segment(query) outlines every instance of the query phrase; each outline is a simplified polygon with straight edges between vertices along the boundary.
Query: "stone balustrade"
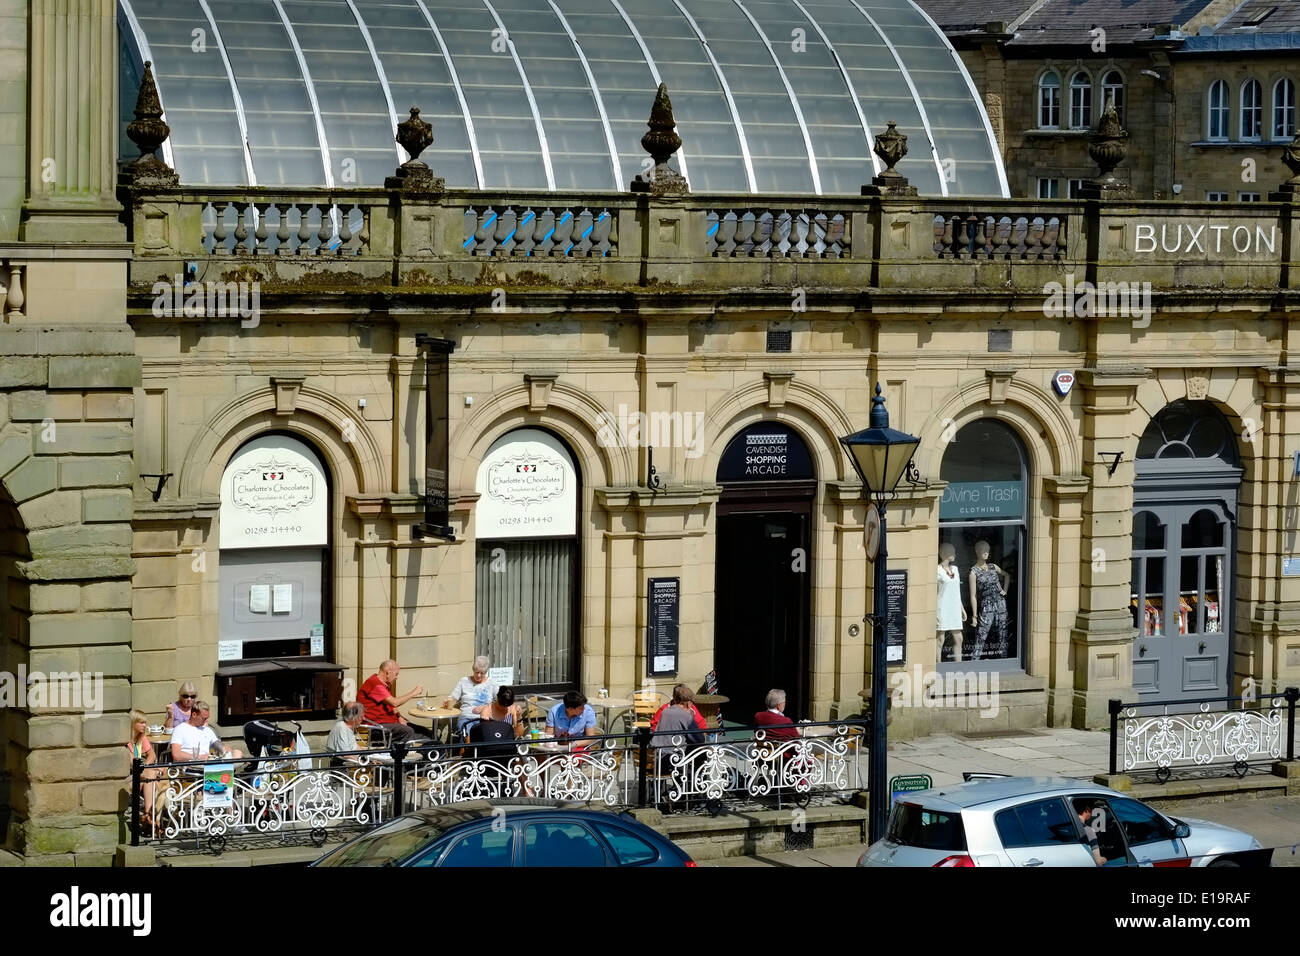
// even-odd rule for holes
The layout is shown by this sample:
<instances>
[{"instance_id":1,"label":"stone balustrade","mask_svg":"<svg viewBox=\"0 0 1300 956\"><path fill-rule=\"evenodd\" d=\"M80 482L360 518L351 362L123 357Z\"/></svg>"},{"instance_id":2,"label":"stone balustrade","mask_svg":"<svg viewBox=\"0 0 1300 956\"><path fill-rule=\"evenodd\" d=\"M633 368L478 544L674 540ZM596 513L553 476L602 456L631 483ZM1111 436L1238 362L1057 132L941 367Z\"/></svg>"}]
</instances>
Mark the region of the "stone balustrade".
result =
<instances>
[{"instance_id":1,"label":"stone balustrade","mask_svg":"<svg viewBox=\"0 0 1300 956\"><path fill-rule=\"evenodd\" d=\"M266 295L305 279L323 292L388 287L525 285L571 289L637 287L744 288L786 283L811 288L1020 291L1038 296L1053 280L1150 282L1155 289L1221 288L1251 290L1291 287L1298 279L1288 260L1300 246L1292 202L1240 204L1183 202L984 200L886 196L828 198L786 197L760 207L748 195L685 195L661 198L625 193L577 194L457 190L414 195L394 189L183 188L134 194L132 284L138 288L181 273L196 260L216 260L221 276L261 281Z\"/></svg>"}]
</instances>

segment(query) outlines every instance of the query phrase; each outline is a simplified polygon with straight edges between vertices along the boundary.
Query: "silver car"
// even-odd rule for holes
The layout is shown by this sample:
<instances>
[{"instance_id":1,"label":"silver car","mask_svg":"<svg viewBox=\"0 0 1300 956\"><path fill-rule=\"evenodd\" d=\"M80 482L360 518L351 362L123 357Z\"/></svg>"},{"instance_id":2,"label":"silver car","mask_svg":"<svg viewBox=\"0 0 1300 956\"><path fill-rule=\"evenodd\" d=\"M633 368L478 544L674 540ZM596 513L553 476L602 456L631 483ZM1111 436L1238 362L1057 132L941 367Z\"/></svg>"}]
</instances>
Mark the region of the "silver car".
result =
<instances>
[{"instance_id":1,"label":"silver car","mask_svg":"<svg viewBox=\"0 0 1300 956\"><path fill-rule=\"evenodd\" d=\"M1081 811L1091 810L1090 822L1105 866L1211 866L1270 867L1272 853L1250 835L1206 821L1171 818L1122 793L1082 781L1053 777L1011 777L942 786L898 797L892 807L886 835L863 852L857 865L874 867L1059 866L1098 866L1085 839Z\"/></svg>"}]
</instances>

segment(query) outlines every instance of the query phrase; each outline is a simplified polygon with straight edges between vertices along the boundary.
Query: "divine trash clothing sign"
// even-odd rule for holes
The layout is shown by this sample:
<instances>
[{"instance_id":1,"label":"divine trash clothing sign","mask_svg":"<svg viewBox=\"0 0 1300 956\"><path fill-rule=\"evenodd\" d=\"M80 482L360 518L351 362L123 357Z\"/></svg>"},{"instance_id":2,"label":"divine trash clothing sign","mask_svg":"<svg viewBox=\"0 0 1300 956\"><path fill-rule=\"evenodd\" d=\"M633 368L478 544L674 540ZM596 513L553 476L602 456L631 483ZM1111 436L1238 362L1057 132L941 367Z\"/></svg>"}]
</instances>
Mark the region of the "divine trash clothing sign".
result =
<instances>
[{"instance_id":1,"label":"divine trash clothing sign","mask_svg":"<svg viewBox=\"0 0 1300 956\"><path fill-rule=\"evenodd\" d=\"M556 438L538 429L518 429L495 441L479 466L476 487L481 497L476 506L476 534L479 539L567 536L576 534L577 495L577 474L568 453Z\"/></svg>"},{"instance_id":2,"label":"divine trash clothing sign","mask_svg":"<svg viewBox=\"0 0 1300 956\"><path fill-rule=\"evenodd\" d=\"M224 472L221 488L222 499L220 541L222 549L325 545L328 541L328 487L322 466L312 451L303 443L284 435L264 435L239 448Z\"/></svg>"},{"instance_id":3,"label":"divine trash clothing sign","mask_svg":"<svg viewBox=\"0 0 1300 956\"><path fill-rule=\"evenodd\" d=\"M940 519L945 520L991 518L1022 518L1025 512L1023 482L1018 480L1007 481L971 482L951 482L944 491L940 503Z\"/></svg>"}]
</instances>

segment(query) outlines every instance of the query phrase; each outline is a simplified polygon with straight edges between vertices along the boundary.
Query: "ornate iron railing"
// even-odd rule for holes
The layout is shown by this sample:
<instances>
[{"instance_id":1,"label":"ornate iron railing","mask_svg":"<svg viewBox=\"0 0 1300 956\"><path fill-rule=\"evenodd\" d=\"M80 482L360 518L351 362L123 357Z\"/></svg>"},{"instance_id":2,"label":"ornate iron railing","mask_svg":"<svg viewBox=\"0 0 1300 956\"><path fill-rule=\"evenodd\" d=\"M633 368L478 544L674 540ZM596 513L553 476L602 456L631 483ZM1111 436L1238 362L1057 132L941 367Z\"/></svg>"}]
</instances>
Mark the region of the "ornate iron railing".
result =
<instances>
[{"instance_id":1,"label":"ornate iron railing","mask_svg":"<svg viewBox=\"0 0 1300 956\"><path fill-rule=\"evenodd\" d=\"M152 769L137 761L132 768L132 800L126 816L132 842L221 853L232 839L242 843L261 837L322 846L333 834L367 829L404 812L474 800L506 800L529 797L621 807L658 805L666 810L715 813L768 799L805 805L817 795L844 798L861 789L861 723L799 724L801 736L779 740L760 728L709 730L703 743L692 745L684 736L646 731L589 738L576 745L525 738L497 753L475 756L473 746L424 743L394 745L392 749L168 764ZM155 792L147 807L143 797Z\"/></svg>"},{"instance_id":2,"label":"ornate iron railing","mask_svg":"<svg viewBox=\"0 0 1300 956\"><path fill-rule=\"evenodd\" d=\"M1295 712L1300 690L1288 687L1283 693L1250 697L1213 698L1188 701L1159 701L1125 705L1119 700L1110 700L1110 773L1153 773L1159 782L1167 782L1175 772L1229 770L1243 778L1252 766L1283 759L1295 760Z\"/></svg>"}]
</instances>

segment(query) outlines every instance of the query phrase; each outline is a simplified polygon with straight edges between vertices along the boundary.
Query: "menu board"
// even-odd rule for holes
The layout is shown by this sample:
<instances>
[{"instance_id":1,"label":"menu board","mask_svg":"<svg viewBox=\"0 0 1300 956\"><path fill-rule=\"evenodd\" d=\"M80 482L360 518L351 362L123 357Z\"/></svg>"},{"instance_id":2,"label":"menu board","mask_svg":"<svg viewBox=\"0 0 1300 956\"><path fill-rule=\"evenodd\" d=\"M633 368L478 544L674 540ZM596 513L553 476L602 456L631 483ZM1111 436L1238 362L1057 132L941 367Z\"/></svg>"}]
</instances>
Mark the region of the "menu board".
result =
<instances>
[{"instance_id":1,"label":"menu board","mask_svg":"<svg viewBox=\"0 0 1300 956\"><path fill-rule=\"evenodd\" d=\"M680 579L676 577L666 578L652 578L648 580L647 650L648 676L656 677L676 674L679 642Z\"/></svg>"},{"instance_id":2,"label":"menu board","mask_svg":"<svg viewBox=\"0 0 1300 956\"><path fill-rule=\"evenodd\" d=\"M906 662L906 638L907 618L906 609L907 587L907 571L903 570L886 571L886 610L885 637L887 661L890 664Z\"/></svg>"}]
</instances>

